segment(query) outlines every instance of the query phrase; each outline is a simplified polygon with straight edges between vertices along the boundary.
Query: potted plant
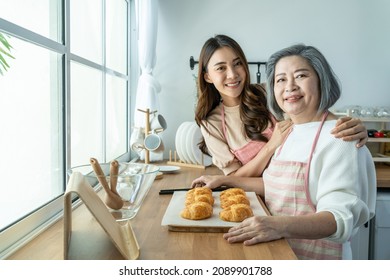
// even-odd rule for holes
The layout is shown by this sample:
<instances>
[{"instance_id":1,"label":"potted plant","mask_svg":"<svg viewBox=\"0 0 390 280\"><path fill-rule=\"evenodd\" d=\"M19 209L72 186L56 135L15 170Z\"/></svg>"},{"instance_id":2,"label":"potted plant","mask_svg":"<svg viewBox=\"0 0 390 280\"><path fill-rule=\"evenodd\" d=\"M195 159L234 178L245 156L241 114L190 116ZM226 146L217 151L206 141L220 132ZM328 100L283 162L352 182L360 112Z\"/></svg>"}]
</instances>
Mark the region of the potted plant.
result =
<instances>
[{"instance_id":1,"label":"potted plant","mask_svg":"<svg viewBox=\"0 0 390 280\"><path fill-rule=\"evenodd\" d=\"M0 32L0 75L2 75L5 73L2 71L8 71L6 70L10 67L8 64L5 59L5 56L7 56L14 59L14 58L10 53L12 47L7 40L8 35L6 35Z\"/></svg>"}]
</instances>

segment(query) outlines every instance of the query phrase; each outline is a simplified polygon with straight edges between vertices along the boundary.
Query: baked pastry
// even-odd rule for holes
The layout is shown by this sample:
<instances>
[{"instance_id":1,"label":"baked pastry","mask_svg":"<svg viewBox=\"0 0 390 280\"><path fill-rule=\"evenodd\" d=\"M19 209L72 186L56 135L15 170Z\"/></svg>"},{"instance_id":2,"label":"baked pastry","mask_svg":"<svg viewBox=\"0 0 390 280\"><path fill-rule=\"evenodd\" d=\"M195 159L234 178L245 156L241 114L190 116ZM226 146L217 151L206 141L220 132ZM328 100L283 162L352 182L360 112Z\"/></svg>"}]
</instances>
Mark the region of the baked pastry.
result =
<instances>
[{"instance_id":1,"label":"baked pastry","mask_svg":"<svg viewBox=\"0 0 390 280\"><path fill-rule=\"evenodd\" d=\"M186 206L184 210L182 210L181 214L180 214L182 218L193 220L199 220L208 218L212 216L213 212L213 208L209 203L200 201L201 202L195 202Z\"/></svg>"},{"instance_id":2,"label":"baked pastry","mask_svg":"<svg viewBox=\"0 0 390 280\"><path fill-rule=\"evenodd\" d=\"M249 201L246 194L244 190L240 188L231 188L221 192L220 195L221 208L224 208L228 207L233 204L243 203L249 205Z\"/></svg>"},{"instance_id":3,"label":"baked pastry","mask_svg":"<svg viewBox=\"0 0 390 280\"><path fill-rule=\"evenodd\" d=\"M250 206L246 204L234 204L229 207L225 209L222 210L219 214L220 219L225 221L234 222L241 222L247 218L253 216L253 212Z\"/></svg>"},{"instance_id":4,"label":"baked pastry","mask_svg":"<svg viewBox=\"0 0 390 280\"><path fill-rule=\"evenodd\" d=\"M249 199L248 199L246 195L238 194L239 195L234 195L222 197L220 201L221 205L221 208L224 209L234 204L245 204L250 205Z\"/></svg>"},{"instance_id":5,"label":"baked pastry","mask_svg":"<svg viewBox=\"0 0 390 280\"><path fill-rule=\"evenodd\" d=\"M250 206L249 200L244 190L240 188L231 188L221 192L220 197L220 202L222 210L219 214L220 219L225 221L234 222L240 222L249 217L253 216L253 212Z\"/></svg>"},{"instance_id":6,"label":"baked pastry","mask_svg":"<svg viewBox=\"0 0 390 280\"><path fill-rule=\"evenodd\" d=\"M241 194L242 195L246 195L245 191L243 189L239 188L230 188L226 190L225 190L220 193L220 198L222 199L229 196Z\"/></svg>"},{"instance_id":7,"label":"baked pastry","mask_svg":"<svg viewBox=\"0 0 390 280\"><path fill-rule=\"evenodd\" d=\"M213 206L214 204L214 200L211 189L206 187L197 187L199 188L194 188L190 190L186 193L186 199L185 204L186 206L192 203L200 201L206 202Z\"/></svg>"},{"instance_id":8,"label":"baked pastry","mask_svg":"<svg viewBox=\"0 0 390 280\"><path fill-rule=\"evenodd\" d=\"M210 194L204 194L198 195L190 194L186 196L185 204L186 206L195 202L204 202L209 203L212 207L214 204L214 199L212 195Z\"/></svg>"},{"instance_id":9,"label":"baked pastry","mask_svg":"<svg viewBox=\"0 0 390 280\"><path fill-rule=\"evenodd\" d=\"M195 187L197 188L193 188L188 191L187 190L187 195L193 195L191 194L197 195L204 194L208 194L212 195L212 190L210 188L206 187Z\"/></svg>"},{"instance_id":10,"label":"baked pastry","mask_svg":"<svg viewBox=\"0 0 390 280\"><path fill-rule=\"evenodd\" d=\"M208 218L212 216L214 200L211 189L206 187L198 187L187 191L185 199L185 208L180 214L182 218L194 220L199 220Z\"/></svg>"}]
</instances>

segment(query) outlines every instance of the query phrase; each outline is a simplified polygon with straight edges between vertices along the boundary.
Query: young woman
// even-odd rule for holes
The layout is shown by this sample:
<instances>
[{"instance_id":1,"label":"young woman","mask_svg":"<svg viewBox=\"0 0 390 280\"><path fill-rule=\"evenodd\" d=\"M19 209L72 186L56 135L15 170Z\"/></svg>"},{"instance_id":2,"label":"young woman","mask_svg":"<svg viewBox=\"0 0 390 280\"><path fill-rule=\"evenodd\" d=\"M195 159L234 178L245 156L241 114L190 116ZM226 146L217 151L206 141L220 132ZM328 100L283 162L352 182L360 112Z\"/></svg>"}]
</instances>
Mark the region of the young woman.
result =
<instances>
[{"instance_id":1,"label":"young woman","mask_svg":"<svg viewBox=\"0 0 390 280\"><path fill-rule=\"evenodd\" d=\"M238 226L232 228L223 237L229 242L243 242L248 245L282 238L286 238L299 259L352 259L350 239L356 232L358 228L372 218L375 210L376 192L376 180L374 163L367 147L357 149L354 142L347 142L334 138L330 132L338 120L327 110L339 99L341 92L337 79L328 63L321 53L314 47L302 45L295 45L277 52L271 56L267 65L267 83L269 90L268 105L275 116L282 117L286 112L294 123L287 137L276 151L262 178L242 178L234 176L223 176L209 177L208 184L214 188L220 185L239 186L249 190L256 189L265 199L265 203L272 216L252 217L245 220Z\"/></svg>"},{"instance_id":2,"label":"young woman","mask_svg":"<svg viewBox=\"0 0 390 280\"><path fill-rule=\"evenodd\" d=\"M241 48L236 41L226 35L218 35L206 41L200 53L198 79L199 92L198 101L195 113L195 120L201 129L204 140L200 144L201 150L212 156L214 165L221 169L225 175L248 176L260 176L274 152L286 135L291 125L291 121L275 118L266 107L267 99L264 87L250 84L249 70L246 58ZM358 146L364 145L367 140L367 130L359 119L343 118L337 122L333 132L335 137L340 137L348 141L361 139Z\"/></svg>"}]
</instances>

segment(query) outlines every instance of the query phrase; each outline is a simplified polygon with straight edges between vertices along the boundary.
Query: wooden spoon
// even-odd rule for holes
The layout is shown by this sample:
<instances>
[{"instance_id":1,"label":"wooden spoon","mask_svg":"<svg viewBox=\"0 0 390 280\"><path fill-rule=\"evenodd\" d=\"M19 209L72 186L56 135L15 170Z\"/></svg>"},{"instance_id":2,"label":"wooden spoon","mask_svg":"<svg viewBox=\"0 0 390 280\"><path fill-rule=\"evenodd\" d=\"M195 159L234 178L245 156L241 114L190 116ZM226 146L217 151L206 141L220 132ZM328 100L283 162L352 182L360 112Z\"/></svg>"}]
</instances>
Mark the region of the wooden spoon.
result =
<instances>
[{"instance_id":1,"label":"wooden spoon","mask_svg":"<svg viewBox=\"0 0 390 280\"><path fill-rule=\"evenodd\" d=\"M91 157L90 161L92 168L93 168L100 183L103 187L106 192L105 203L108 207L112 209L117 210L122 208L124 203L120 196L117 194L116 189L114 193L110 188L105 178L106 177L97 159ZM118 177L116 176L112 176L116 178Z\"/></svg>"},{"instance_id":2,"label":"wooden spoon","mask_svg":"<svg viewBox=\"0 0 390 280\"><path fill-rule=\"evenodd\" d=\"M119 164L117 160L115 160L111 162L110 167L110 185L111 191L119 196L119 194L116 189L117 183L118 178Z\"/></svg>"}]
</instances>

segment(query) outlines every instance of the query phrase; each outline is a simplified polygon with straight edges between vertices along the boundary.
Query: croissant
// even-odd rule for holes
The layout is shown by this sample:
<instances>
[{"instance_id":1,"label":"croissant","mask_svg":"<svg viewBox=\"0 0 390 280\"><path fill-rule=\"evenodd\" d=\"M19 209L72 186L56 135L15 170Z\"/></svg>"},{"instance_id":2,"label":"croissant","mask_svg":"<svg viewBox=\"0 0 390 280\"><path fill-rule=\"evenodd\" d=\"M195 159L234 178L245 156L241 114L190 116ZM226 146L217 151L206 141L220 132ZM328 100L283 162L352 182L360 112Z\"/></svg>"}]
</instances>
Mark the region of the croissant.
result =
<instances>
[{"instance_id":1,"label":"croissant","mask_svg":"<svg viewBox=\"0 0 390 280\"><path fill-rule=\"evenodd\" d=\"M193 195L191 194L195 195L208 194L212 195L212 190L210 188L206 187L198 187L190 189L187 193L187 195Z\"/></svg>"},{"instance_id":2,"label":"croissant","mask_svg":"<svg viewBox=\"0 0 390 280\"><path fill-rule=\"evenodd\" d=\"M225 190L220 193L220 195L221 199L222 199L229 196L236 195L246 195L245 191L243 189L239 188L232 188Z\"/></svg>"},{"instance_id":3,"label":"croissant","mask_svg":"<svg viewBox=\"0 0 390 280\"><path fill-rule=\"evenodd\" d=\"M186 196L185 204L186 206L195 202L200 202L200 201L208 203L212 206L214 205L214 199L212 195L210 194L204 194L198 195L190 194Z\"/></svg>"},{"instance_id":4,"label":"croissant","mask_svg":"<svg viewBox=\"0 0 390 280\"><path fill-rule=\"evenodd\" d=\"M249 217L253 216L253 212L250 206L246 204L234 204L227 208L222 210L219 214L220 219L231 222L241 222L245 219Z\"/></svg>"},{"instance_id":5,"label":"croissant","mask_svg":"<svg viewBox=\"0 0 390 280\"><path fill-rule=\"evenodd\" d=\"M193 220L198 220L205 219L211 217L212 213L213 213L213 209L211 205L205 202L195 202L185 207L180 214L182 218Z\"/></svg>"},{"instance_id":6,"label":"croissant","mask_svg":"<svg viewBox=\"0 0 390 280\"><path fill-rule=\"evenodd\" d=\"M242 195L241 194L237 195L234 195L226 197L221 198L221 208L224 209L234 204L245 204L250 205L250 203L246 195Z\"/></svg>"}]
</instances>

